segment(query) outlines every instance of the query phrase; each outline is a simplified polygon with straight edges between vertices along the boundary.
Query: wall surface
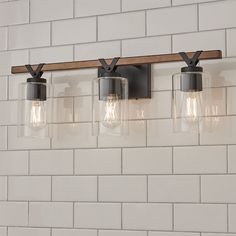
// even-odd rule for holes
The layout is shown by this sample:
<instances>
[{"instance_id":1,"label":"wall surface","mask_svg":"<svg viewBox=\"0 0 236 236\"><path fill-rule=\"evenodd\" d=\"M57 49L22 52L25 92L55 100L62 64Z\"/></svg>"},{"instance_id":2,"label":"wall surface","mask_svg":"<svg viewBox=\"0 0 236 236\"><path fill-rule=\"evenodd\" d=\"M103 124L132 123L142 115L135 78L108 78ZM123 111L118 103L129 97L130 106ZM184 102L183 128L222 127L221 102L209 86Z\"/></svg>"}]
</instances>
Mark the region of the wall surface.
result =
<instances>
[{"instance_id":1,"label":"wall surface","mask_svg":"<svg viewBox=\"0 0 236 236\"><path fill-rule=\"evenodd\" d=\"M236 236L236 13L236 0L70 0L18 0L8 1L0 0L0 155L0 236L174 236ZM124 56L156 54L197 50L222 49L224 60L203 62L205 70L210 72L214 80L215 101L219 108L219 114L216 127L212 133L204 132L199 134L173 133L171 119L171 75L179 70L182 63L152 65L152 100L130 101L130 135L126 137L92 137L91 132L91 79L96 78L96 69L54 73L46 73L45 77L55 85L54 96L55 105L54 110L55 118L53 127L54 135L53 139L18 139L16 130L17 98L17 87L28 75L11 75L10 70L11 65L19 65L28 63L55 62Z\"/></svg>"}]
</instances>

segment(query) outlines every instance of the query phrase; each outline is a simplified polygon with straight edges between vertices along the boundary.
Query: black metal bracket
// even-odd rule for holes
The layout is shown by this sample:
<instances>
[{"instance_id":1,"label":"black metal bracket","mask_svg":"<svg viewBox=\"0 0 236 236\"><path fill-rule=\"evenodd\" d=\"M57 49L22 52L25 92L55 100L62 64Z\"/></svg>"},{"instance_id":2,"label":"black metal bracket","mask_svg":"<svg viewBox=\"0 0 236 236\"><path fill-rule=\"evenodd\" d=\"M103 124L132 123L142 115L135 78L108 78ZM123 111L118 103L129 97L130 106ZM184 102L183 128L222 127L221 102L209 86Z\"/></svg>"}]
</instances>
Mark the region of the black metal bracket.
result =
<instances>
[{"instance_id":1,"label":"black metal bracket","mask_svg":"<svg viewBox=\"0 0 236 236\"><path fill-rule=\"evenodd\" d=\"M112 61L110 65L108 65L106 61L103 59L99 59L100 64L103 66L98 68L98 77L122 77L128 79L129 87L129 99L150 98L151 98L151 65L149 64L132 65L128 66L127 65L123 66L116 66L116 65L120 58L116 56Z\"/></svg>"},{"instance_id":2,"label":"black metal bracket","mask_svg":"<svg viewBox=\"0 0 236 236\"><path fill-rule=\"evenodd\" d=\"M203 51L196 51L192 58L189 58L187 54L185 52L181 52L179 53L182 58L186 63L188 66L189 67L196 67L199 62L199 58L202 52Z\"/></svg>"},{"instance_id":3,"label":"black metal bracket","mask_svg":"<svg viewBox=\"0 0 236 236\"><path fill-rule=\"evenodd\" d=\"M35 69L37 70L33 70L32 66L28 64L29 65L25 65L25 68L26 66L28 72L31 74L32 78L41 78L44 72L43 73L42 69L45 64L44 63L40 63L42 64L39 64L37 68Z\"/></svg>"}]
</instances>

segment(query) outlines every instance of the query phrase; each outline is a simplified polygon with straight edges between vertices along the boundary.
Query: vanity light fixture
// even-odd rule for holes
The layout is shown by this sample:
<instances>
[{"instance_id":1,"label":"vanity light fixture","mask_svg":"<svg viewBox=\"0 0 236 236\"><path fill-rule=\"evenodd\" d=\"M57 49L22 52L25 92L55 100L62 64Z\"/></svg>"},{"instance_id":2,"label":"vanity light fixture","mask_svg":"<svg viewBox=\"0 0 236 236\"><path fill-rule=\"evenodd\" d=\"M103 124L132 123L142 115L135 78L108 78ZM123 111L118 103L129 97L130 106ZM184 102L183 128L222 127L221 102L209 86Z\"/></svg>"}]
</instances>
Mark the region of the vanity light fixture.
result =
<instances>
[{"instance_id":1,"label":"vanity light fixture","mask_svg":"<svg viewBox=\"0 0 236 236\"><path fill-rule=\"evenodd\" d=\"M174 127L176 131L180 131L199 130L199 122L202 116L207 116L211 115L211 107L204 104L208 99L209 91L211 87L210 81L203 72L202 67L197 66L199 60L222 59L222 52L219 50L193 52L158 55L141 56L122 58L105 59L82 61L78 61L44 64L29 66L12 66L12 74L24 73L29 72L33 77L26 80L28 82L20 84L19 95L18 132L19 136L40 137L50 137L50 132L49 125L52 119L52 99L50 99L51 86L41 77L44 71L54 71L73 70L89 68L98 68L98 78L92 81L93 93L93 119L92 126L94 135L101 135L105 134L118 135L124 135L128 133L128 99L142 99L151 98L151 64L158 63L176 62L184 60L187 64L187 67L183 67L180 73L173 76L172 83L172 113L174 120Z\"/></svg>"},{"instance_id":2,"label":"vanity light fixture","mask_svg":"<svg viewBox=\"0 0 236 236\"><path fill-rule=\"evenodd\" d=\"M197 132L201 131L202 119L205 116L209 116L213 115L209 109L210 103L212 101L211 94L212 90L211 81L209 74L203 72L203 67L197 66L199 62L199 58L202 52L203 51L197 51L190 59L185 52L180 52L179 54L183 59L186 62L187 66L181 68L181 73L174 74L172 78L172 113L174 132ZM215 116L219 114L214 113Z\"/></svg>"},{"instance_id":3,"label":"vanity light fixture","mask_svg":"<svg viewBox=\"0 0 236 236\"><path fill-rule=\"evenodd\" d=\"M23 137L39 137L43 138L46 137L50 137L50 133L49 122L51 121L52 107L51 99L49 99L50 92L51 86L46 79L42 78L43 73L42 69L45 64L39 64L35 71L29 64L25 66L27 70L31 75L32 77L27 79L27 82L21 83L19 84L18 97L18 136Z\"/></svg>"}]
</instances>

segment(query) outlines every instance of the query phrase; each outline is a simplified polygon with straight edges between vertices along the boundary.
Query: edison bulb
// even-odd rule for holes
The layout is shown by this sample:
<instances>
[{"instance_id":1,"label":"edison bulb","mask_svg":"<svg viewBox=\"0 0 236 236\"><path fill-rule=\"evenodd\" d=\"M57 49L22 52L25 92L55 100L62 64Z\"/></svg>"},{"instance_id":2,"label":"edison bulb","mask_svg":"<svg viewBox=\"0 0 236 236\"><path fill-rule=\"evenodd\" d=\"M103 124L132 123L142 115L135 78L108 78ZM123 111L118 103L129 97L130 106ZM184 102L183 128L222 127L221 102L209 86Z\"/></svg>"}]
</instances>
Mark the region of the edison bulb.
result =
<instances>
[{"instance_id":1,"label":"edison bulb","mask_svg":"<svg viewBox=\"0 0 236 236\"><path fill-rule=\"evenodd\" d=\"M38 128L46 126L46 111L45 102L43 101L32 101L30 113L30 126L34 128Z\"/></svg>"},{"instance_id":2,"label":"edison bulb","mask_svg":"<svg viewBox=\"0 0 236 236\"><path fill-rule=\"evenodd\" d=\"M200 116L202 116L201 96L201 92L183 92L182 95L182 102L180 110L181 116L181 117L185 117L189 122L193 122L197 121Z\"/></svg>"},{"instance_id":3,"label":"edison bulb","mask_svg":"<svg viewBox=\"0 0 236 236\"><path fill-rule=\"evenodd\" d=\"M103 126L107 128L114 128L120 125L121 123L120 118L121 110L121 106L120 101L117 95L109 95L106 99L104 106L104 116L102 122Z\"/></svg>"}]
</instances>

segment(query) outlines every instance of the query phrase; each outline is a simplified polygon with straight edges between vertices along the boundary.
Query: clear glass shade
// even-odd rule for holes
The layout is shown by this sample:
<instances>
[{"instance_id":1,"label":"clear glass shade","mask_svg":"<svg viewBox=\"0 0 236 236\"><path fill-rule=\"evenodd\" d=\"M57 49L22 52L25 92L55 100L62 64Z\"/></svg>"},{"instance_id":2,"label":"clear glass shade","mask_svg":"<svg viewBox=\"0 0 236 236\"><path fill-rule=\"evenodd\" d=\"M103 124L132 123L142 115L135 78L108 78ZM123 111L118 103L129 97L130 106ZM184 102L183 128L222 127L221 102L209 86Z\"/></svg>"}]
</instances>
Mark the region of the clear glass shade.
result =
<instances>
[{"instance_id":1,"label":"clear glass shade","mask_svg":"<svg viewBox=\"0 0 236 236\"><path fill-rule=\"evenodd\" d=\"M218 105L216 101L213 96L213 89L212 82L210 77L207 73L199 72L184 72L182 73L174 74L172 78L172 110L173 126L174 132L200 132L203 128L207 131L211 131L211 129L217 125L217 118L219 110ZM200 86L196 81L188 82L192 79L200 78ZM191 89L191 85L192 87L196 86L196 89ZM207 117L207 119L204 119L204 124L202 117ZM186 85L190 87L186 90Z\"/></svg>"},{"instance_id":2,"label":"clear glass shade","mask_svg":"<svg viewBox=\"0 0 236 236\"><path fill-rule=\"evenodd\" d=\"M50 123L52 123L52 100L51 96L52 92L52 86L46 83L26 82L28 83L23 83L19 84L18 97L18 137L34 137L38 138L51 137ZM41 95L42 91L39 90L43 90L43 99L35 98L31 95L35 93Z\"/></svg>"},{"instance_id":3,"label":"clear glass shade","mask_svg":"<svg viewBox=\"0 0 236 236\"><path fill-rule=\"evenodd\" d=\"M101 77L93 80L93 127L92 129L93 135L124 135L128 134L128 80L124 78L118 77Z\"/></svg>"}]
</instances>

